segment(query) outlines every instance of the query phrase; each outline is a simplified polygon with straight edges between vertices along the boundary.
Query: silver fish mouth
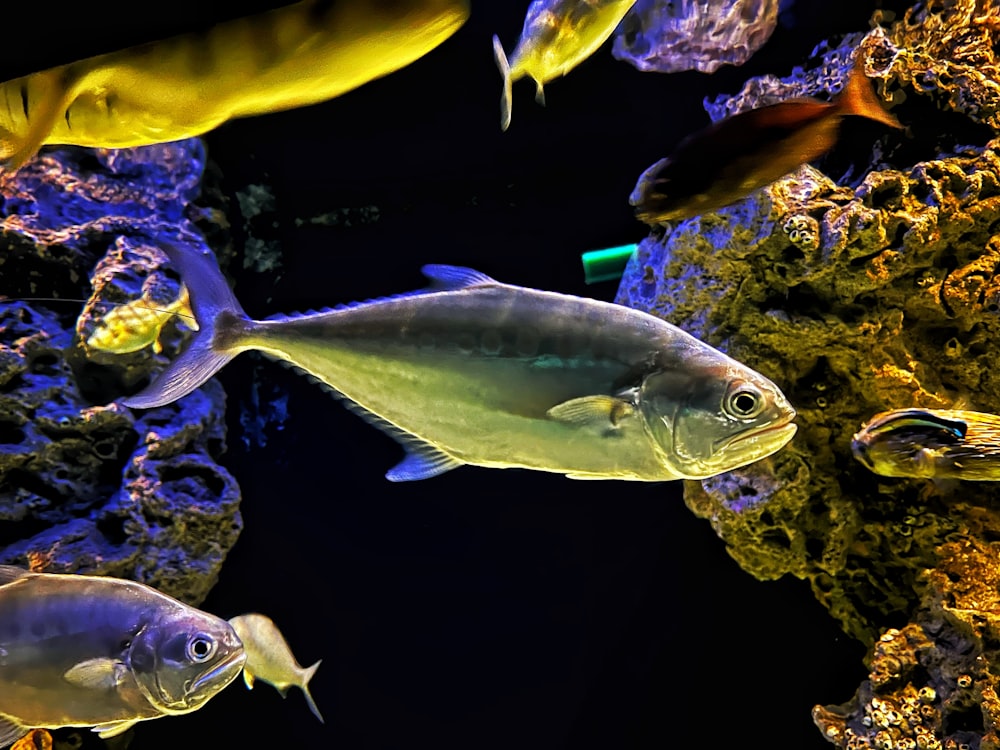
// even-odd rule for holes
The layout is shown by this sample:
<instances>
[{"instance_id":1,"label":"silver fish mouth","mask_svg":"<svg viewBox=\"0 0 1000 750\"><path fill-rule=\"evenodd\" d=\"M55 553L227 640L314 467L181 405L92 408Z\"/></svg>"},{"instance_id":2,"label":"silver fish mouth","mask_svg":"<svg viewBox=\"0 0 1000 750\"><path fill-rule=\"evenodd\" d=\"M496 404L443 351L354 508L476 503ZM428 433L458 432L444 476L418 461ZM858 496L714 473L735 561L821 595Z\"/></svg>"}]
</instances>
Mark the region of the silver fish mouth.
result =
<instances>
[{"instance_id":1,"label":"silver fish mouth","mask_svg":"<svg viewBox=\"0 0 1000 750\"><path fill-rule=\"evenodd\" d=\"M716 445L716 451L729 451L735 448L740 449L748 448L750 453L756 456L753 460L764 457L775 452L789 442L797 431L797 425L789 421L752 432L748 434L738 435Z\"/></svg>"},{"instance_id":2,"label":"silver fish mouth","mask_svg":"<svg viewBox=\"0 0 1000 750\"><path fill-rule=\"evenodd\" d=\"M186 697L197 694L210 685L216 685L216 689L220 690L235 678L243 668L246 660L246 653L240 648L227 658L197 678L186 692Z\"/></svg>"}]
</instances>

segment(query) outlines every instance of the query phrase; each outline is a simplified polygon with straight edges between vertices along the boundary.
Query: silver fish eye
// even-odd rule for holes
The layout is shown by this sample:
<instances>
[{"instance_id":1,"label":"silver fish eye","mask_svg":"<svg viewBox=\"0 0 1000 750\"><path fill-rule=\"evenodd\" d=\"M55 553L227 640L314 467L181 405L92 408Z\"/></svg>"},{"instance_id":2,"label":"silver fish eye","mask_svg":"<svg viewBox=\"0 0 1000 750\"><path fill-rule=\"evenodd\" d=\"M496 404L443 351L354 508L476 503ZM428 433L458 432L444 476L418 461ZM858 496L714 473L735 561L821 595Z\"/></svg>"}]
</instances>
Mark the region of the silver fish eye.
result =
<instances>
[{"instance_id":1,"label":"silver fish eye","mask_svg":"<svg viewBox=\"0 0 1000 750\"><path fill-rule=\"evenodd\" d=\"M744 382L727 393L723 406L726 413L738 419L748 419L756 417L764 410L766 402L764 395L758 388Z\"/></svg>"},{"instance_id":2,"label":"silver fish eye","mask_svg":"<svg viewBox=\"0 0 1000 750\"><path fill-rule=\"evenodd\" d=\"M214 655L217 647L216 641L209 635L202 633L198 633L190 638L186 647L186 654L189 660L198 663L206 661Z\"/></svg>"}]
</instances>

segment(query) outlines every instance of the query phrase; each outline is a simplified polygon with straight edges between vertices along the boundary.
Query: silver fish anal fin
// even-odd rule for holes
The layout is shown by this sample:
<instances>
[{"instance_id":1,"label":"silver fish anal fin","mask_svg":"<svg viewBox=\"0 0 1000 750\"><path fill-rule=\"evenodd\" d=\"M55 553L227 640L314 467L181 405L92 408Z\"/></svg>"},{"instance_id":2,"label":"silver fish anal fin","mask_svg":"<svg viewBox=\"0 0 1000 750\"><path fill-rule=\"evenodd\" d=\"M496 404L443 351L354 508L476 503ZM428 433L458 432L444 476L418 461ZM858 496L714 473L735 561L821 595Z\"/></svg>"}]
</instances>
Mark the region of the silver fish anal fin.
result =
<instances>
[{"instance_id":1,"label":"silver fish anal fin","mask_svg":"<svg viewBox=\"0 0 1000 750\"><path fill-rule=\"evenodd\" d=\"M404 445L407 451L405 458L398 464L387 472L385 476L387 480L394 482L412 481L430 478L437 476L464 464L438 448L411 437Z\"/></svg>"},{"instance_id":2,"label":"silver fish anal fin","mask_svg":"<svg viewBox=\"0 0 1000 750\"><path fill-rule=\"evenodd\" d=\"M632 402L619 397L602 395L575 398L559 404L549 409L545 414L551 419L573 425L582 426L595 423L606 426L618 427L623 420L634 415L637 408Z\"/></svg>"},{"instance_id":3,"label":"silver fish anal fin","mask_svg":"<svg viewBox=\"0 0 1000 750\"><path fill-rule=\"evenodd\" d=\"M19 739L28 733L29 729L21 725L13 718L0 714L0 747L6 747Z\"/></svg>"},{"instance_id":4,"label":"silver fish anal fin","mask_svg":"<svg viewBox=\"0 0 1000 750\"><path fill-rule=\"evenodd\" d=\"M108 739L119 735L125 732L140 721L136 719L134 720L127 720L102 724L93 727L92 731L96 732L101 739Z\"/></svg>"},{"instance_id":5,"label":"silver fish anal fin","mask_svg":"<svg viewBox=\"0 0 1000 750\"><path fill-rule=\"evenodd\" d=\"M63 676L66 681L78 687L97 690L114 690L118 685L121 677L127 668L124 663L119 660L107 658L95 658L80 662L65 672Z\"/></svg>"},{"instance_id":6,"label":"silver fish anal fin","mask_svg":"<svg viewBox=\"0 0 1000 750\"><path fill-rule=\"evenodd\" d=\"M407 454L401 462L387 472L386 479L393 482L412 481L434 477L465 464L432 445L409 433L354 401L338 390L301 366L286 360L278 359L279 363L304 375L323 389L340 400L347 409L390 436L403 446Z\"/></svg>"}]
</instances>

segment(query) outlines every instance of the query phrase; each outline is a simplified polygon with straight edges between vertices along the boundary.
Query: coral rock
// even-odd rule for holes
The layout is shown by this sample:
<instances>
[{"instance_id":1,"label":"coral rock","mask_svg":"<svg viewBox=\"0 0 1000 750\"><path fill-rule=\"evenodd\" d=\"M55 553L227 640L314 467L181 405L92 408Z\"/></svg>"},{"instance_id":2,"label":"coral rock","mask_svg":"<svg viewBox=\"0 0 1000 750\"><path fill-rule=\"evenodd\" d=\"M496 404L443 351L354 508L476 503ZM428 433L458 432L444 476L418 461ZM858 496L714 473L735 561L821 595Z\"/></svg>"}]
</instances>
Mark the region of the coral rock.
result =
<instances>
[{"instance_id":1,"label":"coral rock","mask_svg":"<svg viewBox=\"0 0 1000 750\"><path fill-rule=\"evenodd\" d=\"M5 296L87 297L87 276L95 262L94 294L78 320L79 303L0 301L0 561L42 571L105 574L142 581L194 605L204 600L241 528L239 487L215 459L225 447L224 394L215 382L173 405L135 414L110 400L140 387L165 361L148 349L116 357L88 351L80 344L109 303L129 301L158 288L177 294L177 279L161 272L157 239L192 231L191 223L205 214L191 203L198 194L204 152L199 140L97 153L73 148L44 153L15 174L0 174L0 258L4 259L0 290ZM180 334L168 337L166 354L177 352Z\"/></svg>"}]
</instances>

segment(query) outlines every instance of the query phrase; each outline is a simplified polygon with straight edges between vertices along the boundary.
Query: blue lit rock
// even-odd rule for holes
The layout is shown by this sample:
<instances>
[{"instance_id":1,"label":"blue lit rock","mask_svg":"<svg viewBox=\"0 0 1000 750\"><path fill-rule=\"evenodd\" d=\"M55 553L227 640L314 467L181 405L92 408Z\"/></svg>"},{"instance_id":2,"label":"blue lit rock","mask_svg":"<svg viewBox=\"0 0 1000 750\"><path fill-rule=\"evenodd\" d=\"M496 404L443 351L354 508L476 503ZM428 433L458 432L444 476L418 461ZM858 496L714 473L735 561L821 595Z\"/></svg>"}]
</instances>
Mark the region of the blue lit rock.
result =
<instances>
[{"instance_id":1,"label":"blue lit rock","mask_svg":"<svg viewBox=\"0 0 1000 750\"><path fill-rule=\"evenodd\" d=\"M117 151L58 150L44 153L14 175L0 173L0 295L89 299L80 315L81 302L0 302L0 561L52 572L87 572L129 578L147 583L194 605L203 601L241 529L239 487L215 459L225 448L224 393L214 382L175 405L136 414L112 401L139 386L180 346L181 332L166 337L162 358L148 349L114 357L89 351L81 344L108 303L130 301L154 284L176 292L177 279L159 268L165 260L156 249L157 239L193 231L193 222L204 223L212 211L191 205L199 193L205 154L199 140ZM87 279L94 272L94 295Z\"/></svg>"},{"instance_id":2,"label":"blue lit rock","mask_svg":"<svg viewBox=\"0 0 1000 750\"><path fill-rule=\"evenodd\" d=\"M613 46L613 55L632 64L640 70L670 73L691 70L712 73L724 64L741 65L768 40L776 26L780 0L638 0L616 31Z\"/></svg>"}]
</instances>

